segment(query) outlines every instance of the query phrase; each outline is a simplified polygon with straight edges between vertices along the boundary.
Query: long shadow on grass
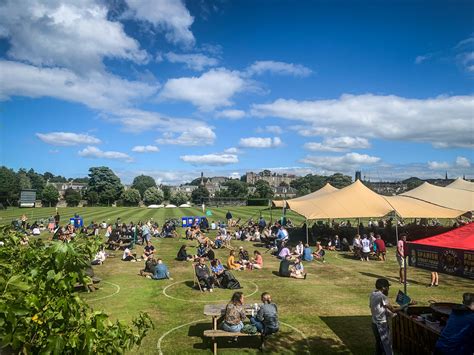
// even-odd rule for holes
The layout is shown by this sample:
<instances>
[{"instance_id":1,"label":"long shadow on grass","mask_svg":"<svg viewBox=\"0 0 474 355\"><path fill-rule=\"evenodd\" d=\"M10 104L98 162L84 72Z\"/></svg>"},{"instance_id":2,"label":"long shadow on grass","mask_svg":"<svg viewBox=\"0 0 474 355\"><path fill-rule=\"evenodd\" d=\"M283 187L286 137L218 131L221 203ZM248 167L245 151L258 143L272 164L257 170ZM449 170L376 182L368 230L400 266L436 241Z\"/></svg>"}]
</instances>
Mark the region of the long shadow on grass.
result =
<instances>
[{"instance_id":1,"label":"long shadow on grass","mask_svg":"<svg viewBox=\"0 0 474 355\"><path fill-rule=\"evenodd\" d=\"M373 353L374 345L374 340L366 335L371 334L371 316L360 315L362 316L342 316L320 317L321 320L326 323L329 328L339 337L344 344L345 352L348 350L354 354L364 354ZM327 349L325 352L322 348L322 353L340 353L342 349L339 343L339 347L334 348L334 352Z\"/></svg>"},{"instance_id":2,"label":"long shadow on grass","mask_svg":"<svg viewBox=\"0 0 474 355\"><path fill-rule=\"evenodd\" d=\"M365 276L366 276L378 279L379 278L386 278L391 280L397 282L398 280L392 277L388 277L383 275L379 275L371 273L363 272L358 272L361 274ZM424 285L424 284L414 280L407 277L407 281L411 284Z\"/></svg>"}]
</instances>

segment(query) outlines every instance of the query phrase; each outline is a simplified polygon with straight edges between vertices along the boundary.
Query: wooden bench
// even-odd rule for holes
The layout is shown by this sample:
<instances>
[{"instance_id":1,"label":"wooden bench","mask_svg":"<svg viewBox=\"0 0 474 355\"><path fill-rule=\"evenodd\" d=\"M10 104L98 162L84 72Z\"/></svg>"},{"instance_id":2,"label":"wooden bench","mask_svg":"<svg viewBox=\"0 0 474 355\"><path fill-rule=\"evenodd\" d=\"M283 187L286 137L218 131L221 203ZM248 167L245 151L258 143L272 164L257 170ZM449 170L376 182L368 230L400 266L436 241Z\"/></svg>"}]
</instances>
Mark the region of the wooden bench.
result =
<instances>
[{"instance_id":1,"label":"wooden bench","mask_svg":"<svg viewBox=\"0 0 474 355\"><path fill-rule=\"evenodd\" d=\"M213 351L214 355L217 355L217 338L222 338L251 337L260 337L261 343L260 348L263 352L264 346L265 338L262 334L258 333L254 334L249 334L238 332L229 332L222 330L205 330L204 333L204 337L211 338L213 343Z\"/></svg>"}]
</instances>

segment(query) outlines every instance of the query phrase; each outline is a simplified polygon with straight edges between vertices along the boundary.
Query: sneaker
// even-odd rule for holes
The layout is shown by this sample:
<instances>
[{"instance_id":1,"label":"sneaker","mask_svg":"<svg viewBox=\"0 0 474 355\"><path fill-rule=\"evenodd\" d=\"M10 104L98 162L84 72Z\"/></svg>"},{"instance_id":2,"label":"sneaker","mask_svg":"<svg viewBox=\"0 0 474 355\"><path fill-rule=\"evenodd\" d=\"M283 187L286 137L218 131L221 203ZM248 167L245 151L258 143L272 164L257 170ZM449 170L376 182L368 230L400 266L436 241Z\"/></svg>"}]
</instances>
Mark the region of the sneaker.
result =
<instances>
[{"instance_id":1,"label":"sneaker","mask_svg":"<svg viewBox=\"0 0 474 355\"><path fill-rule=\"evenodd\" d=\"M151 279L152 277L150 275L146 275L146 278Z\"/></svg>"},{"instance_id":2,"label":"sneaker","mask_svg":"<svg viewBox=\"0 0 474 355\"><path fill-rule=\"evenodd\" d=\"M308 278L307 277L307 273L304 274L304 279Z\"/></svg>"},{"instance_id":3,"label":"sneaker","mask_svg":"<svg viewBox=\"0 0 474 355\"><path fill-rule=\"evenodd\" d=\"M174 279L170 277L170 278L167 279L172 280Z\"/></svg>"},{"instance_id":4,"label":"sneaker","mask_svg":"<svg viewBox=\"0 0 474 355\"><path fill-rule=\"evenodd\" d=\"M204 293L206 290L207 292L207 288L203 288Z\"/></svg>"},{"instance_id":5,"label":"sneaker","mask_svg":"<svg viewBox=\"0 0 474 355\"><path fill-rule=\"evenodd\" d=\"M213 289L211 288L210 287L209 292L213 292Z\"/></svg>"}]
</instances>

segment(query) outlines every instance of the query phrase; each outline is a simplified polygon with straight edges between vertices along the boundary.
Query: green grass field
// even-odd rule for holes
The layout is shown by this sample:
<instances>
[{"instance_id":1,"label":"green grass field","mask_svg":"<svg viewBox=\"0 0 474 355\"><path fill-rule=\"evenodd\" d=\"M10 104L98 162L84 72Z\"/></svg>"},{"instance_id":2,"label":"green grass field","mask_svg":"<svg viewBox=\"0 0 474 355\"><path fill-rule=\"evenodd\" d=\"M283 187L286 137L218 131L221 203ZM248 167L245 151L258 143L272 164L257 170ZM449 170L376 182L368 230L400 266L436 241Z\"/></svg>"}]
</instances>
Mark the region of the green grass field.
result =
<instances>
[{"instance_id":1,"label":"green grass field","mask_svg":"<svg viewBox=\"0 0 474 355\"><path fill-rule=\"evenodd\" d=\"M385 277L391 280L390 298L393 303L399 288L397 281L398 268L393 248L388 250L388 262L361 262L353 259L345 253L328 252L325 264L317 262L305 263L308 280L283 279L274 274L278 269L278 261L263 248L256 247L253 243L233 241L234 248L243 245L250 252L258 248L263 254L264 266L263 270L233 272L242 284L247 303L257 303L263 290L270 292L278 306L282 326L280 332L268 339L268 351L280 354L343 354L373 354L374 346L367 295L373 290L375 281L379 277ZM94 309L107 311L113 318L129 321L140 311L147 312L153 320L155 327L144 340L142 346L133 352L142 354L178 354L211 353L211 343L202 337L203 330L211 328L211 318L202 315L205 303L226 303L233 291L219 289L212 293L201 293L192 288L193 271L190 263L174 261L179 245L184 243L189 245L189 252L193 251L196 243L178 239L153 239L158 254L169 267L173 280L157 281L144 278L137 275L143 264L139 263L124 262L120 260L121 253L116 253L118 257L108 259L104 265L94 267L96 275L103 279L97 292L82 295ZM421 305L427 305L429 300L459 302L463 292L472 291L472 281L440 274L440 288L427 288L430 273L424 270L408 268L409 295ZM106 220L114 221L119 215L123 221L154 219L161 223L165 218L196 214L199 210L194 208L186 209L151 210L135 208L73 208L59 210L63 219L77 212L85 218L86 222ZM245 338L235 343L219 342L219 352L223 354L258 354L258 343ZM1 211L2 223L18 216L24 211L38 213L43 217L53 213L54 209L17 210ZM258 217L260 208L230 208L235 217L245 219ZM214 214L211 219L223 219L227 209L211 209ZM228 250L217 250L216 255L223 260L228 256ZM301 217L294 216L295 223L303 222ZM136 252L141 255L142 247L136 246ZM266 218L270 212L265 211Z\"/></svg>"}]
</instances>

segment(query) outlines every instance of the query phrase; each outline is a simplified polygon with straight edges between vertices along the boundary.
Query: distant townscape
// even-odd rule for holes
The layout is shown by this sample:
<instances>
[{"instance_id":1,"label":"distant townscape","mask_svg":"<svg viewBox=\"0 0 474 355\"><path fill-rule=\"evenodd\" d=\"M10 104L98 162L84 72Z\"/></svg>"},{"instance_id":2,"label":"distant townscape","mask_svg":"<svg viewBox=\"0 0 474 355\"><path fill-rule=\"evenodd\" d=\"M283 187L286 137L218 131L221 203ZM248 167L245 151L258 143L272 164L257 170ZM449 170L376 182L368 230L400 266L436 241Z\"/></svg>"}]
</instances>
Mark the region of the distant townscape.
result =
<instances>
[{"instance_id":1,"label":"distant townscape","mask_svg":"<svg viewBox=\"0 0 474 355\"><path fill-rule=\"evenodd\" d=\"M321 188L328 183L337 188L342 188L349 185L356 180L360 180L368 187L381 195L396 195L412 189L426 181L437 186L445 186L454 181L446 174L444 179L421 179L413 177L400 181L384 181L376 182L365 179L360 171L355 172L354 179L350 176L338 173L328 176L312 174L301 176L264 170L259 172L250 171L238 178L219 176L208 177L203 174L190 182L175 186L157 184L153 177L144 175L136 176L131 184L122 184L118 176L108 167L94 167L89 169L89 176L82 178L68 178L48 172L42 174L32 170L20 169L16 172L5 167L0 167L0 202L3 207L18 206L21 200L22 206L27 207L55 206L59 207L74 206L138 206L159 205L165 202L179 206L186 203L225 205L268 205L270 199L289 199L305 195Z\"/></svg>"}]
</instances>

